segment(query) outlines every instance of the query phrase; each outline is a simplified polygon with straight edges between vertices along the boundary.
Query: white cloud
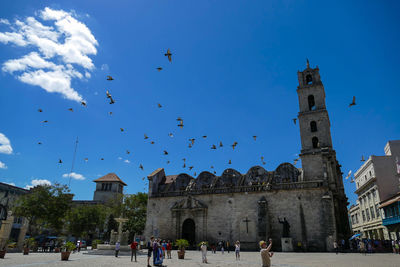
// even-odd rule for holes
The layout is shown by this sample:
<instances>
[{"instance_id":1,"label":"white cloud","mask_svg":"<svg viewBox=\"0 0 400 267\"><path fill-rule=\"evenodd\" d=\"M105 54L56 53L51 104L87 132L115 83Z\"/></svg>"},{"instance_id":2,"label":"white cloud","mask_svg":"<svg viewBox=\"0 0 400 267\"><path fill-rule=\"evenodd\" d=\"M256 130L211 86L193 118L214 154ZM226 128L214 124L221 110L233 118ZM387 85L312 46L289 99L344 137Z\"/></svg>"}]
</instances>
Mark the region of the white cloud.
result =
<instances>
[{"instance_id":1,"label":"white cloud","mask_svg":"<svg viewBox=\"0 0 400 267\"><path fill-rule=\"evenodd\" d=\"M129 164L131 162L127 159L125 160L124 161L124 162Z\"/></svg>"},{"instance_id":2,"label":"white cloud","mask_svg":"<svg viewBox=\"0 0 400 267\"><path fill-rule=\"evenodd\" d=\"M75 173L76 172L72 172L69 174L67 173L62 175L63 178L68 178L70 177L75 180L83 180L87 179L81 174Z\"/></svg>"},{"instance_id":3,"label":"white cloud","mask_svg":"<svg viewBox=\"0 0 400 267\"><path fill-rule=\"evenodd\" d=\"M124 159L122 157L118 157L119 161L120 160Z\"/></svg>"},{"instance_id":4,"label":"white cloud","mask_svg":"<svg viewBox=\"0 0 400 267\"><path fill-rule=\"evenodd\" d=\"M10 32L0 32L0 42L6 44L11 43L17 46L30 47L36 48L39 52L32 52L25 56L19 59L13 59L6 61L3 65L2 70L11 73L18 72L17 77L22 82L33 85L39 86L48 92L53 93L59 93L68 99L79 102L83 100L82 96L71 86L71 79L76 78L83 79L85 76L88 80L91 76L89 72L94 69L94 65L89 55L97 55L97 49L98 43L88 27L83 23L77 20L74 12L68 12L61 10L55 10L47 7L38 13L38 19L43 20L43 23L33 17L28 17L23 20L17 20L9 27L14 31ZM45 23L53 23L53 27L42 24ZM84 70L84 76L76 67Z\"/></svg>"},{"instance_id":5,"label":"white cloud","mask_svg":"<svg viewBox=\"0 0 400 267\"><path fill-rule=\"evenodd\" d=\"M34 179L32 180L30 185L26 185L25 188L26 189L30 189L36 186L41 185L51 185L51 182L45 179Z\"/></svg>"},{"instance_id":6,"label":"white cloud","mask_svg":"<svg viewBox=\"0 0 400 267\"><path fill-rule=\"evenodd\" d=\"M0 153L9 154L11 154L13 151L11 144L9 140L4 134L0 133Z\"/></svg>"},{"instance_id":7,"label":"white cloud","mask_svg":"<svg viewBox=\"0 0 400 267\"><path fill-rule=\"evenodd\" d=\"M6 164L0 161L0 169L7 169L7 168Z\"/></svg>"},{"instance_id":8,"label":"white cloud","mask_svg":"<svg viewBox=\"0 0 400 267\"><path fill-rule=\"evenodd\" d=\"M108 64L102 64L101 66L101 70L103 71L107 71L105 72L109 71L109 67Z\"/></svg>"},{"instance_id":9,"label":"white cloud","mask_svg":"<svg viewBox=\"0 0 400 267\"><path fill-rule=\"evenodd\" d=\"M3 24L10 25L10 22L6 19L0 18L0 24Z\"/></svg>"}]
</instances>

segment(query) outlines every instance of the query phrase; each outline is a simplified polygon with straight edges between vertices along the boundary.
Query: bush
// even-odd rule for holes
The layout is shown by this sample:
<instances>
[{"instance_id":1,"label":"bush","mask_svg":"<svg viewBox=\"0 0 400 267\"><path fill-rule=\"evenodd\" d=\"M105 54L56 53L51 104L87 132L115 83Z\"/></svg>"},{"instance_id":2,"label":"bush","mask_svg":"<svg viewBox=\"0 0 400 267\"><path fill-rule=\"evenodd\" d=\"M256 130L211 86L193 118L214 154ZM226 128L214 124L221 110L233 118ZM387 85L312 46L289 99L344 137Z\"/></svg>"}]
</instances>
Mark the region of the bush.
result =
<instances>
[{"instance_id":1,"label":"bush","mask_svg":"<svg viewBox=\"0 0 400 267\"><path fill-rule=\"evenodd\" d=\"M97 249L97 245L100 244L104 243L100 240L98 239L94 240L92 242L92 247L93 249Z\"/></svg>"},{"instance_id":2,"label":"bush","mask_svg":"<svg viewBox=\"0 0 400 267\"><path fill-rule=\"evenodd\" d=\"M66 251L72 251L76 249L76 246L73 242L69 241L67 242L62 247L62 249Z\"/></svg>"},{"instance_id":3,"label":"bush","mask_svg":"<svg viewBox=\"0 0 400 267\"><path fill-rule=\"evenodd\" d=\"M175 245L179 247L178 248L179 250L183 250L185 248L189 246L189 242L185 239L178 239L177 241L176 239Z\"/></svg>"}]
</instances>

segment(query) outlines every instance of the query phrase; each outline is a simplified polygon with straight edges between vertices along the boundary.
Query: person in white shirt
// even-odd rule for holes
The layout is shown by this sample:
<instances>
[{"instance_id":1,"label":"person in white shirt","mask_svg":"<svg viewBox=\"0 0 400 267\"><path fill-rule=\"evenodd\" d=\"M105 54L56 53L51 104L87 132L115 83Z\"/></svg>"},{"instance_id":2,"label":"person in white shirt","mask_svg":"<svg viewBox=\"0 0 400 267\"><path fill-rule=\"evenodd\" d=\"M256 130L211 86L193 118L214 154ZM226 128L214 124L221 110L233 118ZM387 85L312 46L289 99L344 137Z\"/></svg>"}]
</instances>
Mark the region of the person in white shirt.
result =
<instances>
[{"instance_id":1,"label":"person in white shirt","mask_svg":"<svg viewBox=\"0 0 400 267\"><path fill-rule=\"evenodd\" d=\"M200 248L201 249L202 257L202 263L208 263L207 260L206 253L207 255L207 246L205 242L202 242L202 244Z\"/></svg>"},{"instance_id":2,"label":"person in white shirt","mask_svg":"<svg viewBox=\"0 0 400 267\"><path fill-rule=\"evenodd\" d=\"M235 250L236 260L240 260L240 242L238 241L236 241L235 246Z\"/></svg>"}]
</instances>

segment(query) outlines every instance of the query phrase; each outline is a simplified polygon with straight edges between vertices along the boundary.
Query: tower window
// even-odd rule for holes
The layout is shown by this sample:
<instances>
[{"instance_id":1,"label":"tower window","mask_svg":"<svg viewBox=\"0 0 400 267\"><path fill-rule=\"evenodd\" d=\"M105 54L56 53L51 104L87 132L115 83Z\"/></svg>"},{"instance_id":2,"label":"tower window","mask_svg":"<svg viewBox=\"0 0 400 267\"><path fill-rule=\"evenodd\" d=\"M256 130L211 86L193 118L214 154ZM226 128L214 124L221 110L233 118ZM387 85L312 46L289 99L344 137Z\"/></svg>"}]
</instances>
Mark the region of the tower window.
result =
<instances>
[{"instance_id":1,"label":"tower window","mask_svg":"<svg viewBox=\"0 0 400 267\"><path fill-rule=\"evenodd\" d=\"M310 124L311 132L317 132L317 123L315 121L311 121Z\"/></svg>"},{"instance_id":2,"label":"tower window","mask_svg":"<svg viewBox=\"0 0 400 267\"><path fill-rule=\"evenodd\" d=\"M319 146L319 142L317 137L313 137L312 140L313 149L314 148L318 148Z\"/></svg>"},{"instance_id":3,"label":"tower window","mask_svg":"<svg viewBox=\"0 0 400 267\"><path fill-rule=\"evenodd\" d=\"M312 76L313 75L309 74L307 75L306 76L306 83L307 85L312 84Z\"/></svg>"},{"instance_id":4,"label":"tower window","mask_svg":"<svg viewBox=\"0 0 400 267\"><path fill-rule=\"evenodd\" d=\"M315 100L313 95L309 95L308 98L309 110L311 111L316 109L315 104Z\"/></svg>"}]
</instances>

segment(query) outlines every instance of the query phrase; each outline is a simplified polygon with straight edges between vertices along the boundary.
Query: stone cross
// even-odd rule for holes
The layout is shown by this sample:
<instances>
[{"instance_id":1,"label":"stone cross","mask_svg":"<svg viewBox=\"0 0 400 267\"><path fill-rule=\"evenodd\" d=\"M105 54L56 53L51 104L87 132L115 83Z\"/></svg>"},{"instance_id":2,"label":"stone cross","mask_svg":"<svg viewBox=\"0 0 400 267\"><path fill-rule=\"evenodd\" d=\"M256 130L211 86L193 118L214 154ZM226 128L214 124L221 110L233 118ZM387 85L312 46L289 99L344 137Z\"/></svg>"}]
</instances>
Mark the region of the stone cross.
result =
<instances>
[{"instance_id":1,"label":"stone cross","mask_svg":"<svg viewBox=\"0 0 400 267\"><path fill-rule=\"evenodd\" d=\"M246 219L242 221L246 223L246 228L248 234L248 222L250 222L250 221L246 215Z\"/></svg>"}]
</instances>

